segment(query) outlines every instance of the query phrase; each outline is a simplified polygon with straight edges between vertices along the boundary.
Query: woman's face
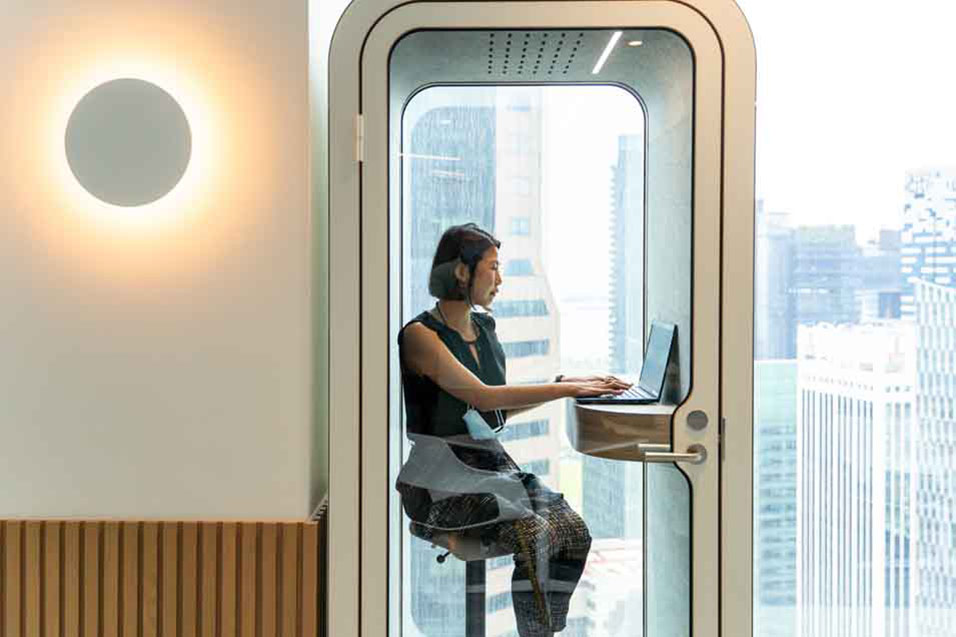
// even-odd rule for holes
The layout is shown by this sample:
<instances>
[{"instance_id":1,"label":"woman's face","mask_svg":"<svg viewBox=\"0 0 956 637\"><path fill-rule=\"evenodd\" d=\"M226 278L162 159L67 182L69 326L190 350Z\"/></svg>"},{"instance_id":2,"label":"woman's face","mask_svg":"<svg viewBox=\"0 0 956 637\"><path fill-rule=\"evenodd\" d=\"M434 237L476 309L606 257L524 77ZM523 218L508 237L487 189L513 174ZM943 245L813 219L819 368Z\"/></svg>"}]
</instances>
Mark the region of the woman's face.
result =
<instances>
[{"instance_id":1,"label":"woman's face","mask_svg":"<svg viewBox=\"0 0 956 637\"><path fill-rule=\"evenodd\" d=\"M498 259L498 249L493 246L486 250L476 267L474 275L474 283L471 290L471 298L473 303L486 308L490 307L496 296L502 281L500 274L500 265Z\"/></svg>"}]
</instances>

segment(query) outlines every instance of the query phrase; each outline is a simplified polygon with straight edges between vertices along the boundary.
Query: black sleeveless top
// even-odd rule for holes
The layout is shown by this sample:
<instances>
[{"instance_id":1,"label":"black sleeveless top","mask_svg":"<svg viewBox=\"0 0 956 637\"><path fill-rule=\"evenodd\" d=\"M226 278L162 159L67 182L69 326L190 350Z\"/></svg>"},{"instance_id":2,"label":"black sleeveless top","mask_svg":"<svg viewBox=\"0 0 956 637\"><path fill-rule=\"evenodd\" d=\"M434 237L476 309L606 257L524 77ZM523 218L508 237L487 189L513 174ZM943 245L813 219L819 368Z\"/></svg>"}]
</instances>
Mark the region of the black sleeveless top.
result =
<instances>
[{"instance_id":1,"label":"black sleeveless top","mask_svg":"<svg viewBox=\"0 0 956 637\"><path fill-rule=\"evenodd\" d=\"M427 376L419 375L406 366L403 339L405 327L414 323L419 322L436 332L443 343L460 362L487 385L504 385L506 378L505 353L496 335L494 318L487 314L473 312L472 316L477 328L477 362L468 345L459 333L425 311L410 321L400 332L398 336L403 390L405 401L407 433L442 437L470 435L463 417L470 406L444 390ZM499 430L504 423L504 414L500 411L478 412L493 430Z\"/></svg>"}]
</instances>

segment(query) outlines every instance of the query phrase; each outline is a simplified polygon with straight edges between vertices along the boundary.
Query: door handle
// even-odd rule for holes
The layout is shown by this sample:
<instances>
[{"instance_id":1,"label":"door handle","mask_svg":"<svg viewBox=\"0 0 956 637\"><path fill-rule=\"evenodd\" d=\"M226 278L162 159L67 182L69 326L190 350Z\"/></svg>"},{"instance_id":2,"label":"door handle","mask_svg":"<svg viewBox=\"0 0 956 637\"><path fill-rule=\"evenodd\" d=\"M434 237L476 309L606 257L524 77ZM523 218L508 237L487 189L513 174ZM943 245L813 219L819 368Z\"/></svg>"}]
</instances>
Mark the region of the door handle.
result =
<instances>
[{"instance_id":1,"label":"door handle","mask_svg":"<svg viewBox=\"0 0 956 637\"><path fill-rule=\"evenodd\" d=\"M707 457L707 452L705 447L699 444L694 444L689 447L686 452L680 452L658 451L662 446L654 444L638 443L637 447L642 454L645 462L663 463L684 462L692 464L700 464L706 461Z\"/></svg>"}]
</instances>

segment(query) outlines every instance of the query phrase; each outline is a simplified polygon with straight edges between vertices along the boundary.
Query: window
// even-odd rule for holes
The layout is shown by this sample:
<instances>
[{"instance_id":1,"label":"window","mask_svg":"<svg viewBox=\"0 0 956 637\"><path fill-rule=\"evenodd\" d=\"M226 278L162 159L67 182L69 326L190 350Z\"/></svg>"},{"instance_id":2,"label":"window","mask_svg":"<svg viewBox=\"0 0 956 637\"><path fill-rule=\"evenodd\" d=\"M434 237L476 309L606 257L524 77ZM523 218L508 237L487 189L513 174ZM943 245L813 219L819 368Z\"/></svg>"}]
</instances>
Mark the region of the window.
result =
<instances>
[{"instance_id":1,"label":"window","mask_svg":"<svg viewBox=\"0 0 956 637\"><path fill-rule=\"evenodd\" d=\"M548 316L549 312L546 303L540 299L533 300L502 301L495 304L494 309L494 317L499 318L528 317L533 317Z\"/></svg>"},{"instance_id":2,"label":"window","mask_svg":"<svg viewBox=\"0 0 956 637\"><path fill-rule=\"evenodd\" d=\"M534 273L534 269L532 263L529 259L513 259L506 262L505 267L505 276L532 276Z\"/></svg>"},{"instance_id":3,"label":"window","mask_svg":"<svg viewBox=\"0 0 956 637\"><path fill-rule=\"evenodd\" d=\"M524 216L519 217L512 217L510 232L512 236L526 236L530 235L530 217Z\"/></svg>"},{"instance_id":4,"label":"window","mask_svg":"<svg viewBox=\"0 0 956 637\"><path fill-rule=\"evenodd\" d=\"M543 340L508 342L501 344L507 357L512 358L516 358L547 355L550 350L550 341L546 339Z\"/></svg>"},{"instance_id":5,"label":"window","mask_svg":"<svg viewBox=\"0 0 956 637\"><path fill-rule=\"evenodd\" d=\"M547 435L549 432L549 421L546 419L520 423L510 424L506 424L505 428L499 433L498 438L501 442L506 442L520 440Z\"/></svg>"}]
</instances>

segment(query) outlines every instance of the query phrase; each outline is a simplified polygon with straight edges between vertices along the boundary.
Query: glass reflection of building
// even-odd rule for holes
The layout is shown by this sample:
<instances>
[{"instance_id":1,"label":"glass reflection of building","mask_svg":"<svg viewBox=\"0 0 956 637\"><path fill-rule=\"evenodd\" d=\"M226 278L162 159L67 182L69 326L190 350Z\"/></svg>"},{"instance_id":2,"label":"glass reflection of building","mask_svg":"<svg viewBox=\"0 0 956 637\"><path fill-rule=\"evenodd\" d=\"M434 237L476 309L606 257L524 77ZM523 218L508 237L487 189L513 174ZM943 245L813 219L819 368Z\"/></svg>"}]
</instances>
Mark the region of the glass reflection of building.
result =
<instances>
[{"instance_id":1,"label":"glass reflection of building","mask_svg":"<svg viewBox=\"0 0 956 637\"><path fill-rule=\"evenodd\" d=\"M914 484L910 478L913 466L916 386L915 336L912 324L899 320L869 324L800 326L798 330L797 429L797 634L803 637L838 635L849 637L885 637L924 634L912 632L912 589L910 583L909 557L912 553L913 502Z\"/></svg>"}]
</instances>

